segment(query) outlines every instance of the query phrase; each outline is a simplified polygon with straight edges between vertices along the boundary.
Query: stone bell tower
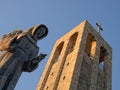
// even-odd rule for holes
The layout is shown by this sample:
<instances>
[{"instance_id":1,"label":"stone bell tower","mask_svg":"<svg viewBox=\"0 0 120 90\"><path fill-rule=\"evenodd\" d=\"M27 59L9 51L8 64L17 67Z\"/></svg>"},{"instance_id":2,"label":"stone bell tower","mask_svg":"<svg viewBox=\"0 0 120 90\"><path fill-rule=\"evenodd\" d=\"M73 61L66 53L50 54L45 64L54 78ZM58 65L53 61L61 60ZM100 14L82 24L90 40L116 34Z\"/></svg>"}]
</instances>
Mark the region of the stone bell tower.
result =
<instances>
[{"instance_id":1,"label":"stone bell tower","mask_svg":"<svg viewBox=\"0 0 120 90\"><path fill-rule=\"evenodd\" d=\"M80 24L74 28L69 32L56 41L56 42L50 56L39 82L36 90L111 90L111 80L112 56L112 49L108 44L94 28L85 20Z\"/></svg>"}]
</instances>

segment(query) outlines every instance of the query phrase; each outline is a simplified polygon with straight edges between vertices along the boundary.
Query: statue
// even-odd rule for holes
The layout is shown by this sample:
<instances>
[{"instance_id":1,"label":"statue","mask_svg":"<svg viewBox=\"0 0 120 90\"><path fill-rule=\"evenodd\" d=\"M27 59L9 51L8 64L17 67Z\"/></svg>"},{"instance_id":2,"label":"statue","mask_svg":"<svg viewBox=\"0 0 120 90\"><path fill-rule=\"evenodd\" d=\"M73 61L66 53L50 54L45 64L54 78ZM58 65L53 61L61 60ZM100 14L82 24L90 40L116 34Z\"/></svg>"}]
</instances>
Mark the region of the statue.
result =
<instances>
[{"instance_id":1,"label":"statue","mask_svg":"<svg viewBox=\"0 0 120 90\"><path fill-rule=\"evenodd\" d=\"M0 51L1 49L0 58L0 90L14 90L14 88L19 78L23 71L24 72L31 72L35 70L38 66L39 62L43 59L44 59L47 54L42 54L42 53L38 56L39 49L37 45L37 41L42 39L47 36L48 32L48 30L46 26L44 25L37 25L25 31L20 30L16 30L10 33L3 35L3 36L0 41Z\"/></svg>"}]
</instances>

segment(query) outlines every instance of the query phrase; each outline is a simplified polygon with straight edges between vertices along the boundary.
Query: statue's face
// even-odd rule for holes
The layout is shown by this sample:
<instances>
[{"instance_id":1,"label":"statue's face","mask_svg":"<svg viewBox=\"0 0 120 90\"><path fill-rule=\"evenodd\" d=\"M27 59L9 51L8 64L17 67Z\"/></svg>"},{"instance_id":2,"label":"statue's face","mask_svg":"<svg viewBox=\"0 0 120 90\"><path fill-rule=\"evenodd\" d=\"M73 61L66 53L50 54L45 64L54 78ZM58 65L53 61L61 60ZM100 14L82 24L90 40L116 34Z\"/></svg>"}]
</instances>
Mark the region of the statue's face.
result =
<instances>
[{"instance_id":1,"label":"statue's face","mask_svg":"<svg viewBox=\"0 0 120 90\"><path fill-rule=\"evenodd\" d=\"M34 36L37 40L42 38L46 36L47 32L48 32L46 27L42 26L40 27L38 27L35 32L34 35Z\"/></svg>"}]
</instances>

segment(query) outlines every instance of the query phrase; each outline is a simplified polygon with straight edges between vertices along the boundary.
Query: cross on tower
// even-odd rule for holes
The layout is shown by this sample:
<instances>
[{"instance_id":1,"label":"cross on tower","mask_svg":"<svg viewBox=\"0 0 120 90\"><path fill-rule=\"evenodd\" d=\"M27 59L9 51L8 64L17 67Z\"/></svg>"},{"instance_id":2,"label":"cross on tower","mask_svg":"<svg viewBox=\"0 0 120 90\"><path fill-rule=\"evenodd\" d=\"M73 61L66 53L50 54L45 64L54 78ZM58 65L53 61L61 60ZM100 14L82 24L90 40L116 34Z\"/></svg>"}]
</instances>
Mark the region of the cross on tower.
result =
<instances>
[{"instance_id":1,"label":"cross on tower","mask_svg":"<svg viewBox=\"0 0 120 90\"><path fill-rule=\"evenodd\" d=\"M102 32L103 30L100 23L96 23L96 24L98 28L98 33L100 33L100 29Z\"/></svg>"}]
</instances>

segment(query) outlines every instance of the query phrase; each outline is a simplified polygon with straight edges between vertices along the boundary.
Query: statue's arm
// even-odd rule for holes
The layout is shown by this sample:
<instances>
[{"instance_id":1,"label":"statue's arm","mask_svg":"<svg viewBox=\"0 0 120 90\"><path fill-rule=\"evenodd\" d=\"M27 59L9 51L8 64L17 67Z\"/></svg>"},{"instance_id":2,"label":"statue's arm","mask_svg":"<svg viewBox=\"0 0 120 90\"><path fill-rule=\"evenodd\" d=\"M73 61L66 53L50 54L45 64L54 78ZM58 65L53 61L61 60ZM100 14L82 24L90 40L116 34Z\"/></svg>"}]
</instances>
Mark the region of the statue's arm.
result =
<instances>
[{"instance_id":1,"label":"statue's arm","mask_svg":"<svg viewBox=\"0 0 120 90\"><path fill-rule=\"evenodd\" d=\"M27 32L25 30L24 32L19 35L18 35L16 39L19 41L21 38L27 35Z\"/></svg>"},{"instance_id":2,"label":"statue's arm","mask_svg":"<svg viewBox=\"0 0 120 90\"><path fill-rule=\"evenodd\" d=\"M22 30L14 30L14 31L4 35L3 36L0 40L0 50L3 51L10 51L10 48L11 50L14 46L16 42L17 44L17 36L21 34L22 32Z\"/></svg>"},{"instance_id":3,"label":"statue's arm","mask_svg":"<svg viewBox=\"0 0 120 90\"><path fill-rule=\"evenodd\" d=\"M5 38L0 40L0 50L3 51L11 51L9 50L13 48L11 47L16 41L16 37L7 37Z\"/></svg>"},{"instance_id":4,"label":"statue's arm","mask_svg":"<svg viewBox=\"0 0 120 90\"><path fill-rule=\"evenodd\" d=\"M47 54L43 54L41 53L40 55L32 60L30 60L24 63L23 67L23 71L26 72L31 72L35 70L38 66L39 62L45 58L46 55L47 57Z\"/></svg>"}]
</instances>

